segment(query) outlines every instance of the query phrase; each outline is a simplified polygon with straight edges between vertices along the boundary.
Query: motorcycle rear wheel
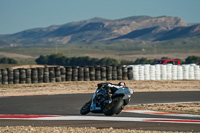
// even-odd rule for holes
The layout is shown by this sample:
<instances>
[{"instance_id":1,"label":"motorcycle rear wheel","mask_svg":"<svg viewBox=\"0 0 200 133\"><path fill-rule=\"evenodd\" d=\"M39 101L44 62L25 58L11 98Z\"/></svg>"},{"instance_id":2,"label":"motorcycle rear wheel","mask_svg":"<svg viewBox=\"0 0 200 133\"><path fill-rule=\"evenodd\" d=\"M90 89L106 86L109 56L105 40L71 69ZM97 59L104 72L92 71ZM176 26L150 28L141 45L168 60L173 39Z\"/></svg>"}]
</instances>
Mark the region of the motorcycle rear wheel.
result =
<instances>
[{"instance_id":1,"label":"motorcycle rear wheel","mask_svg":"<svg viewBox=\"0 0 200 133\"><path fill-rule=\"evenodd\" d=\"M89 113L90 112L90 108L92 100L88 101L90 102L85 103L85 105L81 108L80 113L81 115L85 115Z\"/></svg>"},{"instance_id":2,"label":"motorcycle rear wheel","mask_svg":"<svg viewBox=\"0 0 200 133\"><path fill-rule=\"evenodd\" d=\"M121 97L116 97L118 98L113 99L112 103L104 107L103 110L104 115L109 116L116 114L119 114L121 111L123 107L123 103L124 105L123 100Z\"/></svg>"}]
</instances>

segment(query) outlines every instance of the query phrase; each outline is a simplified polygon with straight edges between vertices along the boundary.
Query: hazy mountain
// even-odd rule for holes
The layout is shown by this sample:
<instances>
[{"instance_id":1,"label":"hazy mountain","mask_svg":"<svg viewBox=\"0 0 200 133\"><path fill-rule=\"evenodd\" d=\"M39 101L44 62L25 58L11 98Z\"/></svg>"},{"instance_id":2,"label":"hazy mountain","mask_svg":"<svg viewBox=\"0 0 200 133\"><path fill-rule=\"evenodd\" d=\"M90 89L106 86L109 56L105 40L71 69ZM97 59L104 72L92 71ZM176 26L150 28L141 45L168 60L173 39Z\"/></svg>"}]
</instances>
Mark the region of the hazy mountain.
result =
<instances>
[{"instance_id":1,"label":"hazy mountain","mask_svg":"<svg viewBox=\"0 0 200 133\"><path fill-rule=\"evenodd\" d=\"M6 45L13 46L20 45L49 44L64 44L77 42L81 43L104 42L110 42L114 40L118 40L125 41L129 40L146 41L158 41L174 39L174 38L191 37L200 35L200 24L192 25L187 24L181 19L177 17L161 16L162 17L139 16L132 16L134 17L129 17L121 19L114 20L110 20L102 18L94 18L87 20L77 22L73 22L61 25L50 26L45 28L38 28L26 30L16 33L8 35L0 35L0 45Z\"/></svg>"}]
</instances>

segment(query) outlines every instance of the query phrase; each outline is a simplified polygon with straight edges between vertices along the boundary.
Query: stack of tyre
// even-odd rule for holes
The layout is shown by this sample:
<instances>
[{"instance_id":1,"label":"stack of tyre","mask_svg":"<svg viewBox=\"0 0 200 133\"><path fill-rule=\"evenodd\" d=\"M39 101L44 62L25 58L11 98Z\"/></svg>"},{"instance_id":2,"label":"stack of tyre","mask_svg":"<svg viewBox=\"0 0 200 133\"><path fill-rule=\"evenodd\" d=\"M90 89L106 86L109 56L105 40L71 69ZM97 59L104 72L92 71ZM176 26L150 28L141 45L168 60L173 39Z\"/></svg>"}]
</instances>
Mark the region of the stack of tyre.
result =
<instances>
[{"instance_id":1,"label":"stack of tyre","mask_svg":"<svg viewBox=\"0 0 200 133\"><path fill-rule=\"evenodd\" d=\"M195 65L194 68L194 75L195 79L200 80L200 66L199 65Z\"/></svg>"},{"instance_id":2,"label":"stack of tyre","mask_svg":"<svg viewBox=\"0 0 200 133\"><path fill-rule=\"evenodd\" d=\"M156 66L155 64L155 80L161 80L161 65L157 64Z\"/></svg>"},{"instance_id":3,"label":"stack of tyre","mask_svg":"<svg viewBox=\"0 0 200 133\"><path fill-rule=\"evenodd\" d=\"M177 65L177 79L179 80L183 79L183 67L179 65L178 67Z\"/></svg>"},{"instance_id":4,"label":"stack of tyre","mask_svg":"<svg viewBox=\"0 0 200 133\"><path fill-rule=\"evenodd\" d=\"M172 65L172 80L177 80L178 78L178 66L176 65Z\"/></svg>"},{"instance_id":5,"label":"stack of tyre","mask_svg":"<svg viewBox=\"0 0 200 133\"><path fill-rule=\"evenodd\" d=\"M167 80L167 66L165 65L161 65L161 80Z\"/></svg>"},{"instance_id":6,"label":"stack of tyre","mask_svg":"<svg viewBox=\"0 0 200 133\"><path fill-rule=\"evenodd\" d=\"M189 79L189 69L190 65L182 65L183 69L183 79Z\"/></svg>"},{"instance_id":7,"label":"stack of tyre","mask_svg":"<svg viewBox=\"0 0 200 133\"><path fill-rule=\"evenodd\" d=\"M152 65L150 67L150 80L156 80L157 77L155 76L158 76L157 74L158 74L157 72L156 74L157 69L156 71L156 66ZM159 78L160 78L160 66L158 72L159 70Z\"/></svg>"},{"instance_id":8,"label":"stack of tyre","mask_svg":"<svg viewBox=\"0 0 200 133\"><path fill-rule=\"evenodd\" d=\"M144 65L130 65L127 67L132 67L133 73L133 80L180 80L184 79L191 80L200 80L200 69L199 65L194 64L180 65L170 65L172 64L166 65L151 65L148 64Z\"/></svg>"},{"instance_id":9,"label":"stack of tyre","mask_svg":"<svg viewBox=\"0 0 200 133\"><path fill-rule=\"evenodd\" d=\"M167 80L171 80L172 78L172 64L168 64L166 67L167 73Z\"/></svg>"},{"instance_id":10,"label":"stack of tyre","mask_svg":"<svg viewBox=\"0 0 200 133\"><path fill-rule=\"evenodd\" d=\"M151 78L150 74L151 70L150 72L150 65L148 64L146 65L144 65L144 80L150 80L150 76Z\"/></svg>"},{"instance_id":11,"label":"stack of tyre","mask_svg":"<svg viewBox=\"0 0 200 133\"><path fill-rule=\"evenodd\" d=\"M139 80L139 65L133 65L131 66L133 69L133 80Z\"/></svg>"},{"instance_id":12,"label":"stack of tyre","mask_svg":"<svg viewBox=\"0 0 200 133\"><path fill-rule=\"evenodd\" d=\"M195 76L194 69L195 64L191 64L189 67L189 79L195 79L195 77L194 74Z\"/></svg>"}]
</instances>

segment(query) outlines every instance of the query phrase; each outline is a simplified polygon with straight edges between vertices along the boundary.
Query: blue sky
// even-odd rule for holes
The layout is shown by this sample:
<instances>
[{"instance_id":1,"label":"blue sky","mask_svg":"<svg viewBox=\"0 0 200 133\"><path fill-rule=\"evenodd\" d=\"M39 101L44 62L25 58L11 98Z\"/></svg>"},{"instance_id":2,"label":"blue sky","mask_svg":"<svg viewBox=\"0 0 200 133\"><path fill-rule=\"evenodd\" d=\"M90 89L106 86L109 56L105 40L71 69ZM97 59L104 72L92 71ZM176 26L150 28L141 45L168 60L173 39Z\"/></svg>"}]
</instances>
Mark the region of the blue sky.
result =
<instances>
[{"instance_id":1,"label":"blue sky","mask_svg":"<svg viewBox=\"0 0 200 133\"><path fill-rule=\"evenodd\" d=\"M123 18L131 16L147 15L153 17L166 15L167 16L177 16L181 18L188 23L200 23L200 0L0 0L0 34L16 33L17 32L28 29L40 27L46 27L52 25L58 25L63 24L74 21L78 21L88 19L95 17L100 17L110 19L114 19Z\"/></svg>"}]
</instances>

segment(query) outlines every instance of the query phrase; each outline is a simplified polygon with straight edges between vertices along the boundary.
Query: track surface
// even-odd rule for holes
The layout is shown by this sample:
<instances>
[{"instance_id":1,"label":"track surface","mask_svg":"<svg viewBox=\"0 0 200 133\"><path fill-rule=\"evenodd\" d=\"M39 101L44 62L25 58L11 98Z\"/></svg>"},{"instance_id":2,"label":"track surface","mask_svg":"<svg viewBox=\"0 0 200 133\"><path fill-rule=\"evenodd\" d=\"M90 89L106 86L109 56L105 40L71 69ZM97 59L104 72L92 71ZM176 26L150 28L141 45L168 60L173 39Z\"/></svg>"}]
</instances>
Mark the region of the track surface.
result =
<instances>
[{"instance_id":1,"label":"track surface","mask_svg":"<svg viewBox=\"0 0 200 133\"><path fill-rule=\"evenodd\" d=\"M0 97L0 114L20 114L31 115L29 114L38 115L59 115L80 116L79 112L81 108L85 102L89 101L93 94L67 94L65 95L54 95L32 96L5 97ZM200 132L200 124L182 123L173 123L153 122L117 121L111 121L105 120L107 121L81 120L36 120L10 120L0 119L0 126L18 126L22 125L27 126L25 125L40 126L59 126L82 127L95 127L100 128L111 127L116 128L135 129L154 130L177 131L193 131ZM142 92L134 93L131 100L130 104L134 105L139 104L169 103L182 102L200 102L200 91L194 92L186 92ZM127 113L123 112L119 115L116 115L111 117L140 118L153 118L176 119L186 119L199 121L200 117L175 116L166 116L135 113ZM86 116L105 117L104 115L100 114L94 114L90 113Z\"/></svg>"}]
</instances>

